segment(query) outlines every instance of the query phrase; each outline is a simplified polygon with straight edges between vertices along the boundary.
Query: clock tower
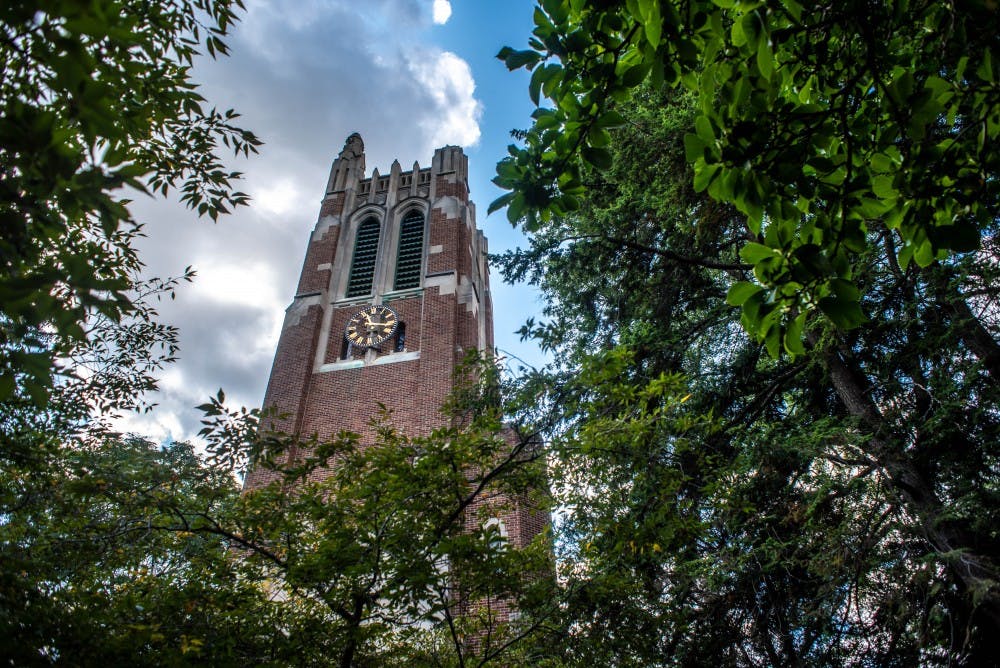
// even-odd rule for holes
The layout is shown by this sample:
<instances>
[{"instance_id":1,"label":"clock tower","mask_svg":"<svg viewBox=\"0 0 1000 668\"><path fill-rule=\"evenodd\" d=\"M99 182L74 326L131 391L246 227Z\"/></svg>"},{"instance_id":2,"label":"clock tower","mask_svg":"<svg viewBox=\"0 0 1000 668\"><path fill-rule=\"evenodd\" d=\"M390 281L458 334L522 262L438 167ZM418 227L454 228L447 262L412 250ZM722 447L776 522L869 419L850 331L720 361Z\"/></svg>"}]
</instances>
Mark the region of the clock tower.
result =
<instances>
[{"instance_id":1,"label":"clock tower","mask_svg":"<svg viewBox=\"0 0 1000 668\"><path fill-rule=\"evenodd\" d=\"M391 422L407 436L425 436L445 421L440 409L453 388L455 370L470 350L493 351L494 341L486 239L476 225L475 206L469 198L467 157L459 146L446 146L435 151L429 167L415 163L406 172L396 160L385 175L375 169L367 176L363 140L352 133L332 165L315 228L311 233L296 293L286 313L263 406L274 410L273 429L289 434L328 436L346 430L365 435L380 403L391 409ZM495 519L513 545L524 545L541 531L548 519L543 513L514 507ZM275 473L258 468L247 475L247 488L267 484Z\"/></svg>"}]
</instances>

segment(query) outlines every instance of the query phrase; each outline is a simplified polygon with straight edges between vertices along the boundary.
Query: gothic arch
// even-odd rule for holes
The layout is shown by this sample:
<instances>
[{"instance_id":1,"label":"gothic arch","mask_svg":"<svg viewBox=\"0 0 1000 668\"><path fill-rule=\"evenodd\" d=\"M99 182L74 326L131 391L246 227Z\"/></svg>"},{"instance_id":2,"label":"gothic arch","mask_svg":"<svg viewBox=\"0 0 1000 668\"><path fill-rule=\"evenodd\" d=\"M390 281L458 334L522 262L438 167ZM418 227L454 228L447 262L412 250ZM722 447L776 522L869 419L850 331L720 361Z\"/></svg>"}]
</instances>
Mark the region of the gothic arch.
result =
<instances>
[{"instance_id":1,"label":"gothic arch","mask_svg":"<svg viewBox=\"0 0 1000 668\"><path fill-rule=\"evenodd\" d=\"M380 246L382 224L378 217L368 215L361 218L355 230L354 240L351 263L344 295L348 298L365 296L373 293Z\"/></svg>"},{"instance_id":2,"label":"gothic arch","mask_svg":"<svg viewBox=\"0 0 1000 668\"><path fill-rule=\"evenodd\" d=\"M403 200L393 208L390 222L385 266L389 269L389 275L384 278L386 291L403 290L422 287L426 259L429 224L429 202L419 197L411 197Z\"/></svg>"},{"instance_id":3,"label":"gothic arch","mask_svg":"<svg viewBox=\"0 0 1000 668\"><path fill-rule=\"evenodd\" d=\"M393 290L398 290L421 287L424 260L425 216L419 209L411 209L404 214L400 220L393 283Z\"/></svg>"},{"instance_id":4,"label":"gothic arch","mask_svg":"<svg viewBox=\"0 0 1000 668\"><path fill-rule=\"evenodd\" d=\"M331 289L334 299L355 299L372 294L380 286L381 276L381 255L386 239L386 212L383 207L369 203L361 206L350 215L343 224L339 245L336 255L335 265L340 268L331 278ZM377 243L375 247L376 254L375 258L376 262L371 287L365 292L359 292L357 287L352 288L352 276L354 265L354 259L358 242L358 234L361 226L371 220L378 221L379 229Z\"/></svg>"}]
</instances>

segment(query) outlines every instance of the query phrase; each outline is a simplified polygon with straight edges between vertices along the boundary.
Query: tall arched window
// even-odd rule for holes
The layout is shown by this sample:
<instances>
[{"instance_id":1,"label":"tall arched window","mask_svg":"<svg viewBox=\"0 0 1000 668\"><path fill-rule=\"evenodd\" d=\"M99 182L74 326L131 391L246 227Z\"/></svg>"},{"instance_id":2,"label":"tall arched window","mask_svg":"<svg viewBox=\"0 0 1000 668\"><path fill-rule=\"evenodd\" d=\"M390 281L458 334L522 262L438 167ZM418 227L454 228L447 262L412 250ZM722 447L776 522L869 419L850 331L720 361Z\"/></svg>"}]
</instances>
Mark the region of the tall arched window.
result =
<instances>
[{"instance_id":1,"label":"tall arched window","mask_svg":"<svg viewBox=\"0 0 1000 668\"><path fill-rule=\"evenodd\" d=\"M423 253L424 216L418 211L414 210L409 212L403 217L400 227L399 242L394 283L393 290L420 287Z\"/></svg>"},{"instance_id":2,"label":"tall arched window","mask_svg":"<svg viewBox=\"0 0 1000 668\"><path fill-rule=\"evenodd\" d=\"M380 231L380 222L374 218L367 218L358 226L350 275L345 297L351 297L367 295L372 292L372 288L378 251Z\"/></svg>"}]
</instances>

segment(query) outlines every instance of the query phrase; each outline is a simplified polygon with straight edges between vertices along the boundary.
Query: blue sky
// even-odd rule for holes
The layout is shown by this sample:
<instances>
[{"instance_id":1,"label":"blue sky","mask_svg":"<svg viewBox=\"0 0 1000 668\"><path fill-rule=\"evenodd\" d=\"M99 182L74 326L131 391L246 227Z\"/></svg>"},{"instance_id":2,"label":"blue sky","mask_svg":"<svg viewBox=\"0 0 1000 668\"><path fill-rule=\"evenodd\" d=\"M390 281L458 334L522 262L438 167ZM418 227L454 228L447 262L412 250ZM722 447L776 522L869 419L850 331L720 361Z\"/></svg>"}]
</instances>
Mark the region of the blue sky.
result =
<instances>
[{"instance_id":1,"label":"blue sky","mask_svg":"<svg viewBox=\"0 0 1000 668\"><path fill-rule=\"evenodd\" d=\"M222 387L234 403L257 407L261 402L283 315L294 291L309 234L315 223L330 164L352 131L364 137L367 167L385 173L396 157L406 170L416 160L428 165L434 148L447 144L463 145L470 160L470 190L493 253L517 246L523 239L500 212L486 218L487 205L501 193L491 182L496 162L506 154L510 129L527 127L532 109L525 72L510 73L494 56L502 46L523 47L530 35L534 2L519 0L247 0L247 12L229 40L232 56L216 61L201 59L195 73L210 104L242 112L243 122L266 142L259 156L232 162L246 176L241 188L254 198L253 204L214 224L197 218L175 202L139 197L132 206L136 218L146 224L146 237L139 248L150 276L178 275L189 264L199 273L193 284L183 286L176 299L160 305L162 319L181 328L180 361L162 373L157 409L150 415L125 417L119 427L157 439L189 439L198 431L200 414L192 408ZM497 346L534 364L542 361L537 350L512 333L541 307L534 293L524 286L505 286L495 273L492 278Z\"/></svg>"}]
</instances>

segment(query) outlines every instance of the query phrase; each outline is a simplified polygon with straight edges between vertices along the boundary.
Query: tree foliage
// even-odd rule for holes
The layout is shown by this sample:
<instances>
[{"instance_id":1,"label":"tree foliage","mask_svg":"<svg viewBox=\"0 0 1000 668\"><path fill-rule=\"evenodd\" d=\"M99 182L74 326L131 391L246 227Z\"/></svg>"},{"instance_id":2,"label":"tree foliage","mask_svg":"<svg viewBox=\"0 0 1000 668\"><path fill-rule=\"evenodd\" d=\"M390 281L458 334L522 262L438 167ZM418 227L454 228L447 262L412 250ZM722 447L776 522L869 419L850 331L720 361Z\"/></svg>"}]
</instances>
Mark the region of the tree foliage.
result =
<instances>
[{"instance_id":1,"label":"tree foliage","mask_svg":"<svg viewBox=\"0 0 1000 668\"><path fill-rule=\"evenodd\" d=\"M322 620L316 655L321 665L407 665L476 666L499 662L503 665L532 665L533 644L552 612L551 544L545 532L525 546L500 536L489 520L521 507L543 512L546 504L542 454L533 439L505 430L496 369L490 363L471 362L459 372L456 389L442 412L442 426L425 437L406 437L393 423L391 412L385 409L371 421L372 438L346 432L299 442L280 434L266 435L258 445L256 481L244 496L238 514L240 542L250 558L276 574L275 584L288 596L315 606L316 620ZM502 609L510 605L535 610L537 615L508 620Z\"/></svg>"},{"instance_id":2,"label":"tree foliage","mask_svg":"<svg viewBox=\"0 0 1000 668\"><path fill-rule=\"evenodd\" d=\"M0 10L0 254L0 399L11 397L45 403L54 372L70 372L57 359L88 338L88 319L96 314L116 321L135 312L133 291L141 263L132 245L141 228L128 212L123 188L165 194L176 188L185 204L212 219L248 201L246 195L232 188L240 173L227 170L218 155L222 146L247 156L260 143L252 133L236 126L236 112L207 109L191 78L192 64L200 49L213 56L228 52L223 41L243 4L238 0L183 0L175 2L124 0L26 2L14 0Z\"/></svg>"},{"instance_id":3,"label":"tree foliage","mask_svg":"<svg viewBox=\"0 0 1000 668\"><path fill-rule=\"evenodd\" d=\"M6 466L0 478L4 521L0 526L0 563L4 581L0 590L1 651L10 665L29 666L64 665L241 665L275 653L286 638L275 630L284 620L242 563L234 559L224 537L199 531L189 518L224 516L238 500L239 488L228 473L203 466L191 445L175 444L163 449L139 439L108 438L63 448L31 466Z\"/></svg>"},{"instance_id":4,"label":"tree foliage","mask_svg":"<svg viewBox=\"0 0 1000 668\"><path fill-rule=\"evenodd\" d=\"M488 499L502 492L521 503L539 504L537 455L521 445L513 447L493 429L445 427L424 438L405 438L390 425L388 414L373 426L377 435L374 443L361 443L359 435L341 433L328 442L298 444L308 453L300 464L286 469L268 487L248 492L239 512L240 533L250 557L276 573L275 584L291 597L314 606L314 616L323 632L315 637L317 659L323 665L482 665L493 662L514 663L515 650L536 631L537 623L526 617L512 625L498 608L524 601L545 601L551 586L549 544L545 534L522 550L501 538L487 520L503 513L503 506Z\"/></svg>"},{"instance_id":5,"label":"tree foliage","mask_svg":"<svg viewBox=\"0 0 1000 668\"><path fill-rule=\"evenodd\" d=\"M559 466L571 563L568 635L583 639L569 655L639 665L970 664L990 662L999 625L996 424L998 357L995 283L1000 107L994 62L999 50L996 3L688 2L634 0L618 3L541 0L528 50L499 52L508 67L530 69L534 124L498 166L497 184L512 191L492 204L533 234L530 249L500 258L507 276L536 281L551 300L546 321L524 329L556 353L556 367L532 380L535 395L545 396Z\"/></svg>"},{"instance_id":6,"label":"tree foliage","mask_svg":"<svg viewBox=\"0 0 1000 668\"><path fill-rule=\"evenodd\" d=\"M499 403L485 381L462 386L438 431L421 438L407 438L394 427L388 410L373 420L371 436L345 432L301 440L260 430L258 411L228 411L219 397L205 405L210 457L184 443L161 448L142 440L111 435L51 443L44 458L5 463L0 472L0 651L17 665L155 665L441 666L534 665L535 642L553 612L551 547L545 534L527 546L505 540L487 520L512 509L499 500L540 508L545 502L540 454L533 441L503 431ZM251 463L259 483L242 492L233 470ZM538 614L509 621L502 610L517 604Z\"/></svg>"},{"instance_id":7,"label":"tree foliage","mask_svg":"<svg viewBox=\"0 0 1000 668\"><path fill-rule=\"evenodd\" d=\"M509 68L532 69L530 92L539 107L523 148L511 147L511 157L498 165L498 184L513 191L493 203L492 210L508 204L508 216L532 231L550 218L578 209L585 182L584 165L606 168L612 161L610 129L621 125L629 105L644 82L692 91L698 111L684 138L687 159L692 163L694 188L735 207L745 216L748 234L739 255L754 267L753 278L730 286L730 302L742 307L744 327L772 353L802 354L810 313L819 312L842 329L858 326L870 316L860 306L863 258L870 250L871 231L885 227L895 239L893 253L903 271L913 263L922 268L979 248L982 236L990 236L997 212L1000 122L998 8L993 2L946 3L935 0L888 2L700 1L632 0L619 3L543 0L535 12L535 30L528 50L499 52Z\"/></svg>"},{"instance_id":8,"label":"tree foliage","mask_svg":"<svg viewBox=\"0 0 1000 668\"><path fill-rule=\"evenodd\" d=\"M525 420L550 427L551 486L562 517L556 532L565 613L560 658L572 665L983 665L996 656L998 557L997 375L990 362L997 332L997 250L990 225L980 251L921 266L898 264L899 230L880 220L867 220L864 244L851 256L858 301L871 318L847 331L815 311L805 314L808 347L794 357L772 354L740 325L746 316L732 306L733 288L752 281L756 267L743 250L757 234L740 209L697 188L685 141L703 114L696 95L647 84L634 91L617 127L608 131L608 165L579 166L579 209L535 218L529 247L496 258L506 279L526 279L540 286L547 303L542 322L528 322L523 331L554 354L552 367L527 376Z\"/></svg>"}]
</instances>

